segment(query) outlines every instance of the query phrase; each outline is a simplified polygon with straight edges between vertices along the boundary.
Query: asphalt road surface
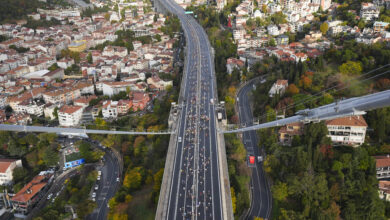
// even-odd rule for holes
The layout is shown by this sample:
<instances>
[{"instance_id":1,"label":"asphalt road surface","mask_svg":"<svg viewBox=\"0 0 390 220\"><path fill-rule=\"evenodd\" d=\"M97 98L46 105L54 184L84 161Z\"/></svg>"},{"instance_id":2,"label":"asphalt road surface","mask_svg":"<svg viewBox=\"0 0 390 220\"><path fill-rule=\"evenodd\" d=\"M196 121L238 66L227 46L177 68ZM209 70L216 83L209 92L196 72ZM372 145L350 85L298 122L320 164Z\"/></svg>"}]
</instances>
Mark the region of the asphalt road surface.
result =
<instances>
[{"instance_id":1,"label":"asphalt road surface","mask_svg":"<svg viewBox=\"0 0 390 220\"><path fill-rule=\"evenodd\" d=\"M272 195L264 172L262 166L262 162L258 162L258 156L264 156L258 147L258 140L256 131L247 131L243 133L243 139L242 139L248 154L250 155L254 155L256 159L256 165L252 168L251 187L251 206L247 214L246 219L252 219L255 217L261 217L265 219L269 219L271 214L272 206ZM238 104L240 124L245 124L246 127L253 125L253 117L249 99L248 94L253 88L255 81L251 81L238 92Z\"/></svg>"},{"instance_id":2,"label":"asphalt road surface","mask_svg":"<svg viewBox=\"0 0 390 220\"><path fill-rule=\"evenodd\" d=\"M216 96L216 83L212 58L210 53L211 49L207 36L202 27L189 15L185 15L183 9L176 4L169 1L163 1L166 7L172 12L178 16L182 24L187 42L186 46L187 52L184 80L181 92L184 98L181 103L182 109L178 127L177 143L170 187L170 191L166 219L172 220L179 219L223 219L221 195L221 183L219 171L215 110Z\"/></svg>"},{"instance_id":3,"label":"asphalt road surface","mask_svg":"<svg viewBox=\"0 0 390 220\"><path fill-rule=\"evenodd\" d=\"M103 158L104 165L100 170L102 171L101 180L97 181L98 189L96 192L96 199L97 207L91 214L87 216L87 219L94 220L101 220L106 219L109 209L107 205L109 200L114 196L118 188L120 183L116 178L120 178L120 171L119 173L120 166L119 162L115 156L111 149L107 148L105 150L106 153Z\"/></svg>"}]
</instances>

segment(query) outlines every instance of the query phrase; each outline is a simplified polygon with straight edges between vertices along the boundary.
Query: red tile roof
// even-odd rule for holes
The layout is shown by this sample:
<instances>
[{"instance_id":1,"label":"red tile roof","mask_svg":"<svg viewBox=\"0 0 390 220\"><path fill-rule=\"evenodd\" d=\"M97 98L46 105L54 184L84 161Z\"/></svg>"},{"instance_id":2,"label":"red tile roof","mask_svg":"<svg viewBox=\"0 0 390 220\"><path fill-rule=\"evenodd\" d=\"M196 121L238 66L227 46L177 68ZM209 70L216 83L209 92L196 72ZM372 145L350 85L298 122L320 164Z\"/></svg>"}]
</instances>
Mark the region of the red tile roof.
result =
<instances>
[{"instance_id":1,"label":"red tile roof","mask_svg":"<svg viewBox=\"0 0 390 220\"><path fill-rule=\"evenodd\" d=\"M67 113L68 114L72 114L82 108L81 106L74 106L64 105L64 106L60 108L59 112Z\"/></svg>"},{"instance_id":2,"label":"red tile roof","mask_svg":"<svg viewBox=\"0 0 390 220\"><path fill-rule=\"evenodd\" d=\"M45 180L47 179L46 176L41 175L37 175L39 176L36 176L26 185L18 192L16 193L14 197L11 198L11 201L22 202L20 203L25 203L27 202L45 187L47 183Z\"/></svg>"},{"instance_id":3,"label":"red tile roof","mask_svg":"<svg viewBox=\"0 0 390 220\"><path fill-rule=\"evenodd\" d=\"M384 155L380 156L374 156L374 157L376 161L376 168L385 167L389 167L390 165L390 156L388 155Z\"/></svg>"},{"instance_id":4,"label":"red tile roof","mask_svg":"<svg viewBox=\"0 0 390 220\"><path fill-rule=\"evenodd\" d=\"M366 127L368 126L365 120L362 116L351 116L349 117L339 118L326 121L326 125L333 125L350 126Z\"/></svg>"},{"instance_id":5,"label":"red tile roof","mask_svg":"<svg viewBox=\"0 0 390 220\"><path fill-rule=\"evenodd\" d=\"M5 173L8 168L13 162L18 161L15 159L0 159L0 173Z\"/></svg>"}]
</instances>

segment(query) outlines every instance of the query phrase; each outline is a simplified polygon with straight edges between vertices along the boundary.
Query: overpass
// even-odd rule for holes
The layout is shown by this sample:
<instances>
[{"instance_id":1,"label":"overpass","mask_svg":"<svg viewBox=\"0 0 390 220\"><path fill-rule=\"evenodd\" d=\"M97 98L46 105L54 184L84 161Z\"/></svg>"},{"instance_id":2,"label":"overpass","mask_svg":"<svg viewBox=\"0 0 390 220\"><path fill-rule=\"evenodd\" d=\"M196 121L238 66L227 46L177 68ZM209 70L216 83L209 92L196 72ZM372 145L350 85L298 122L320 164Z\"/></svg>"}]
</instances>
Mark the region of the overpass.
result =
<instances>
[{"instance_id":1,"label":"overpass","mask_svg":"<svg viewBox=\"0 0 390 220\"><path fill-rule=\"evenodd\" d=\"M312 109L306 109L298 111L295 116L290 117L265 123L251 126L247 127L242 127L237 129L225 130L220 130L219 133L235 133L248 131L280 126L297 122L301 122L305 123L316 122L337 118L355 115L364 115L368 111L376 109L390 106L390 90L386 90L381 92L371 94L363 96L346 99L332 103L327 105Z\"/></svg>"}]
</instances>

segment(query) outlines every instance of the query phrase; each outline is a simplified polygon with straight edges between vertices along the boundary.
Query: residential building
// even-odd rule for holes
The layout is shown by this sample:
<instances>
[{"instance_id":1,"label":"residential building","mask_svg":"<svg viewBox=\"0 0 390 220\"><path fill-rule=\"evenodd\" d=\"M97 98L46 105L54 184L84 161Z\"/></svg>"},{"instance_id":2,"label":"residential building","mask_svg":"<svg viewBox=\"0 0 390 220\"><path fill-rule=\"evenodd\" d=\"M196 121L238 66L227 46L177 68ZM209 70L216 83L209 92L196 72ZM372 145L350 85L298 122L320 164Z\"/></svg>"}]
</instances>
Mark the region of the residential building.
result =
<instances>
[{"instance_id":1,"label":"residential building","mask_svg":"<svg viewBox=\"0 0 390 220\"><path fill-rule=\"evenodd\" d=\"M288 86L288 80L277 80L273 85L270 90L269 92L269 96L272 97L277 94L281 95L284 94L285 91Z\"/></svg>"},{"instance_id":2,"label":"residential building","mask_svg":"<svg viewBox=\"0 0 390 220\"><path fill-rule=\"evenodd\" d=\"M133 110L135 111L139 110L143 110L147 105L147 104L150 100L150 98L148 94L141 92L134 92L130 95L132 96L133 106Z\"/></svg>"},{"instance_id":3,"label":"residential building","mask_svg":"<svg viewBox=\"0 0 390 220\"><path fill-rule=\"evenodd\" d=\"M132 101L130 100L119 100L118 103L117 107L118 111L119 116L120 115L123 115L128 113L132 107Z\"/></svg>"},{"instance_id":4,"label":"residential building","mask_svg":"<svg viewBox=\"0 0 390 220\"><path fill-rule=\"evenodd\" d=\"M378 18L379 17L380 9L380 8L371 3L363 2L361 5L360 17L365 20L368 21L374 20Z\"/></svg>"},{"instance_id":5,"label":"residential building","mask_svg":"<svg viewBox=\"0 0 390 220\"><path fill-rule=\"evenodd\" d=\"M76 126L79 124L80 120L82 117L83 108L81 106L77 106L63 105L58 111L59 124L62 126Z\"/></svg>"},{"instance_id":6,"label":"residential building","mask_svg":"<svg viewBox=\"0 0 390 220\"><path fill-rule=\"evenodd\" d=\"M390 201L390 181L386 180L381 180L380 182L379 180L378 186L379 190L377 191L379 191L379 195L380 199L382 199L388 202Z\"/></svg>"},{"instance_id":7,"label":"residential building","mask_svg":"<svg viewBox=\"0 0 390 220\"><path fill-rule=\"evenodd\" d=\"M68 49L71 51L76 52L83 52L87 47L86 41L84 40L80 41L75 41L68 45Z\"/></svg>"},{"instance_id":8,"label":"residential building","mask_svg":"<svg viewBox=\"0 0 390 220\"><path fill-rule=\"evenodd\" d=\"M294 136L299 136L303 134L304 125L301 123L297 122L297 123L288 124L280 128L278 132L279 141L282 145L291 146L292 142Z\"/></svg>"},{"instance_id":9,"label":"residential building","mask_svg":"<svg viewBox=\"0 0 390 220\"><path fill-rule=\"evenodd\" d=\"M287 45L289 42L289 38L288 36L283 34L284 35L280 35L275 38L277 44L280 45Z\"/></svg>"},{"instance_id":10,"label":"residential building","mask_svg":"<svg viewBox=\"0 0 390 220\"><path fill-rule=\"evenodd\" d=\"M153 76L147 79L147 83L151 86L154 87L155 90L162 91L166 90L168 87L172 87L173 85L173 81L167 81L161 80L157 74L154 74Z\"/></svg>"},{"instance_id":11,"label":"residential building","mask_svg":"<svg viewBox=\"0 0 390 220\"><path fill-rule=\"evenodd\" d=\"M8 185L12 183L13 179L13 170L18 167L22 167L22 163L20 159L2 159L4 158L0 159L0 185Z\"/></svg>"},{"instance_id":12,"label":"residential building","mask_svg":"<svg viewBox=\"0 0 390 220\"><path fill-rule=\"evenodd\" d=\"M41 174L36 176L10 199L11 202L16 214L26 215L32 208L41 198L44 194L43 192L46 191L47 186L51 182L53 178L53 174L51 173L43 173L45 174L39 173Z\"/></svg>"},{"instance_id":13,"label":"residential building","mask_svg":"<svg viewBox=\"0 0 390 220\"><path fill-rule=\"evenodd\" d=\"M242 60L234 58L228 58L226 64L226 66L228 74L231 74L235 68L236 69L240 70L242 70L240 69L245 67L245 62Z\"/></svg>"},{"instance_id":14,"label":"residential building","mask_svg":"<svg viewBox=\"0 0 390 220\"><path fill-rule=\"evenodd\" d=\"M385 179L390 178L390 155L382 155L380 156L374 156L374 158L376 161L376 175L377 179Z\"/></svg>"},{"instance_id":15,"label":"residential building","mask_svg":"<svg viewBox=\"0 0 390 220\"><path fill-rule=\"evenodd\" d=\"M334 145L345 145L356 146L360 145L364 143L367 128L367 124L363 117L364 116L348 116L350 117L339 118L326 121L326 123L329 133L328 137L330 137Z\"/></svg>"},{"instance_id":16,"label":"residential building","mask_svg":"<svg viewBox=\"0 0 390 220\"><path fill-rule=\"evenodd\" d=\"M103 118L107 119L111 118L117 118L118 114L118 110L117 107L118 105L118 101L114 101L108 100L103 102L102 112Z\"/></svg>"},{"instance_id":17,"label":"residential building","mask_svg":"<svg viewBox=\"0 0 390 220\"><path fill-rule=\"evenodd\" d=\"M387 31L385 30L389 27L389 23L387 22L386 22L375 21L373 25L373 30L374 32L378 32Z\"/></svg>"}]
</instances>

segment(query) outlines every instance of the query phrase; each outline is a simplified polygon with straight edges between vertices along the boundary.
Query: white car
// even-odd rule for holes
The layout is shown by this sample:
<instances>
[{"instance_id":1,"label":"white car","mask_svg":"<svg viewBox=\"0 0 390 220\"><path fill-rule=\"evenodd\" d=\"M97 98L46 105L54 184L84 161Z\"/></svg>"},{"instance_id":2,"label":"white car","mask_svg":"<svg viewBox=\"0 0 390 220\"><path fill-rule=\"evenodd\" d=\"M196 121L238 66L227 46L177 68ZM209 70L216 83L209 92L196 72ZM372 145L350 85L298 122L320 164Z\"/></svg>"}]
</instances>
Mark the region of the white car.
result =
<instances>
[{"instance_id":1,"label":"white car","mask_svg":"<svg viewBox=\"0 0 390 220\"><path fill-rule=\"evenodd\" d=\"M182 142L182 138L180 137L178 137L178 141L179 143Z\"/></svg>"},{"instance_id":2,"label":"white car","mask_svg":"<svg viewBox=\"0 0 390 220\"><path fill-rule=\"evenodd\" d=\"M100 180L100 176L98 176L97 178L98 182Z\"/></svg>"},{"instance_id":3,"label":"white car","mask_svg":"<svg viewBox=\"0 0 390 220\"><path fill-rule=\"evenodd\" d=\"M98 174L100 177L102 173L99 169Z\"/></svg>"},{"instance_id":4,"label":"white car","mask_svg":"<svg viewBox=\"0 0 390 220\"><path fill-rule=\"evenodd\" d=\"M260 164L263 160L263 157L262 156L258 156L258 161Z\"/></svg>"},{"instance_id":5,"label":"white car","mask_svg":"<svg viewBox=\"0 0 390 220\"><path fill-rule=\"evenodd\" d=\"M53 194L54 193L50 193L47 198L47 200L50 200L52 198Z\"/></svg>"},{"instance_id":6,"label":"white car","mask_svg":"<svg viewBox=\"0 0 390 220\"><path fill-rule=\"evenodd\" d=\"M94 188L95 190L99 190L97 189L99 188L97 184Z\"/></svg>"},{"instance_id":7,"label":"white car","mask_svg":"<svg viewBox=\"0 0 390 220\"><path fill-rule=\"evenodd\" d=\"M119 177L117 177L116 180L118 183L120 181Z\"/></svg>"},{"instance_id":8,"label":"white car","mask_svg":"<svg viewBox=\"0 0 390 220\"><path fill-rule=\"evenodd\" d=\"M96 197L96 193L94 192L93 191L92 198L95 198Z\"/></svg>"}]
</instances>

